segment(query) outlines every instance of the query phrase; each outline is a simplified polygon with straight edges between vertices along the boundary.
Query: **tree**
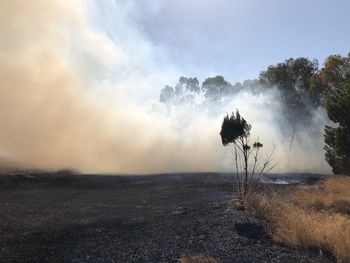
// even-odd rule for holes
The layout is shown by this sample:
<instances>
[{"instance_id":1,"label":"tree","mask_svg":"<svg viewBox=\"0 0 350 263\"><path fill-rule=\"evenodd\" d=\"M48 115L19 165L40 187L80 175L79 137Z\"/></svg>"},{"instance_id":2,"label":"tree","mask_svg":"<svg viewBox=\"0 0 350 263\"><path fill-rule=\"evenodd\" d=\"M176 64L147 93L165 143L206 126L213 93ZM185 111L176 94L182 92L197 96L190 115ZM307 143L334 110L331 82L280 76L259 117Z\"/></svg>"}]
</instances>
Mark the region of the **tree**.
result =
<instances>
[{"instance_id":1,"label":"tree","mask_svg":"<svg viewBox=\"0 0 350 263\"><path fill-rule=\"evenodd\" d=\"M327 94L333 90L335 86L341 83L346 82L350 82L350 52L347 57L343 57L339 55L332 55L327 58L323 67L320 71L312 76L310 80L310 95L313 101L314 102L319 105L325 105L326 101Z\"/></svg>"},{"instance_id":2,"label":"tree","mask_svg":"<svg viewBox=\"0 0 350 263\"><path fill-rule=\"evenodd\" d=\"M347 57L343 57L339 55L332 55L327 58L324 66L320 72L320 78L324 86L326 86L326 89L331 89L335 86L334 85L338 84L342 82L349 82L350 80L350 52Z\"/></svg>"},{"instance_id":3,"label":"tree","mask_svg":"<svg viewBox=\"0 0 350 263\"><path fill-rule=\"evenodd\" d=\"M173 87L167 85L161 90L160 95L160 102L164 103L165 104L169 104L173 101L175 96L175 92L173 88Z\"/></svg>"},{"instance_id":4,"label":"tree","mask_svg":"<svg viewBox=\"0 0 350 263\"><path fill-rule=\"evenodd\" d=\"M197 78L192 78L180 77L179 80L178 85L177 83L176 88L179 84L180 85L186 90L193 93L199 93L200 91L199 82Z\"/></svg>"},{"instance_id":5,"label":"tree","mask_svg":"<svg viewBox=\"0 0 350 263\"><path fill-rule=\"evenodd\" d=\"M350 175L350 82L342 82L335 85L328 95L326 103L327 111L329 118L333 121L338 124L338 127L325 126L325 156L326 160L332 168L334 174L339 174Z\"/></svg>"},{"instance_id":6,"label":"tree","mask_svg":"<svg viewBox=\"0 0 350 263\"><path fill-rule=\"evenodd\" d=\"M247 202L254 190L261 176L266 172L270 171L274 167L269 164L271 164L271 160L274 150L265 159L260 169L258 169L259 163L258 159L259 157L259 152L263 145L257 139L254 143L250 143L250 134L251 126L240 114L237 109L236 113L232 112L233 114L225 116L222 123L220 135L224 146L231 144L233 145L233 152L232 152L234 160L236 173L235 174L234 190L237 203L239 204L239 208L244 209ZM251 163L251 167L248 165Z\"/></svg>"},{"instance_id":7,"label":"tree","mask_svg":"<svg viewBox=\"0 0 350 263\"><path fill-rule=\"evenodd\" d=\"M296 59L291 58L286 60L282 63L275 65L269 66L267 70L260 73L259 82L266 87L276 87L279 92L279 97L282 107L283 115L286 121L280 124L284 125L281 130L285 131L285 137L290 137L290 146L292 146L296 132L298 129L313 128L309 126L313 116L313 111L319 104L315 88L312 93L310 88L311 78L317 73L318 65L317 59L312 61L307 58L300 57ZM285 123L288 123L289 127L285 129ZM312 133L312 129L308 130Z\"/></svg>"},{"instance_id":8,"label":"tree","mask_svg":"<svg viewBox=\"0 0 350 263\"><path fill-rule=\"evenodd\" d=\"M233 94L235 91L231 83L230 83L224 79L225 78L221 76L217 76L212 78L207 78L203 83L201 88L207 101L211 104L221 104L223 100Z\"/></svg>"},{"instance_id":9,"label":"tree","mask_svg":"<svg viewBox=\"0 0 350 263\"><path fill-rule=\"evenodd\" d=\"M160 102L161 102L168 105L191 105L194 103L195 95L199 93L200 93L200 89L198 79L196 78L192 78L180 77L178 82L175 86L175 88L172 87L167 85L161 90L160 95Z\"/></svg>"}]
</instances>

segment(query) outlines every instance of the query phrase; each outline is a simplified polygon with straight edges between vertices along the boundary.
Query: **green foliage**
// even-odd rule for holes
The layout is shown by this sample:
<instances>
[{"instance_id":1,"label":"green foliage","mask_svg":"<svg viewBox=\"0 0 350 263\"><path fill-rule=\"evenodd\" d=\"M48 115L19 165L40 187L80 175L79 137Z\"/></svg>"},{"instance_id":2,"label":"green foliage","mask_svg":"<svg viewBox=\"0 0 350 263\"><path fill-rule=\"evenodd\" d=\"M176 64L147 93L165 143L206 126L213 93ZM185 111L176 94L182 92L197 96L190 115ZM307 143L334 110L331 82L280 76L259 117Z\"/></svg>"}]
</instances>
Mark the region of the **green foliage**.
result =
<instances>
[{"instance_id":1,"label":"green foliage","mask_svg":"<svg viewBox=\"0 0 350 263\"><path fill-rule=\"evenodd\" d=\"M282 63L278 63L277 65L269 66L266 71L261 72L260 77L260 81L271 85L275 85L279 88L285 90L295 90L298 92L305 90L307 91L309 87L309 81L312 75L317 71L318 65L317 60L311 61L309 59L301 57L296 59L291 58L286 60Z\"/></svg>"},{"instance_id":2,"label":"green foliage","mask_svg":"<svg viewBox=\"0 0 350 263\"><path fill-rule=\"evenodd\" d=\"M248 124L246 120L242 117L241 116L238 110L236 112L236 115L233 111L232 113L229 117L229 115L225 116L222 125L220 135L221 135L222 143L225 146L230 143L236 143L237 140L245 138L249 136L250 135L251 125Z\"/></svg>"},{"instance_id":3,"label":"green foliage","mask_svg":"<svg viewBox=\"0 0 350 263\"><path fill-rule=\"evenodd\" d=\"M312 128L310 124L313 117L313 111L320 103L319 94L315 91L319 91L317 89L311 90L311 78L317 73L318 65L317 60L312 61L307 58L300 57L296 59L291 58L284 61L284 62L269 66L266 71L262 71L260 74L259 80L262 85L267 88L275 87L279 92L279 99L281 103L281 110L283 114L282 120L275 124L281 125L281 130L286 138L290 138L290 145L292 145L295 134L298 129L307 129L312 133ZM285 127L286 123L290 127Z\"/></svg>"},{"instance_id":4,"label":"green foliage","mask_svg":"<svg viewBox=\"0 0 350 263\"><path fill-rule=\"evenodd\" d=\"M332 55L327 58L324 65L320 71L312 76L310 80L310 95L313 101L314 102L319 105L324 105L326 100L327 94L333 90L335 86L345 82L350 82L350 54L347 56L343 57L339 55Z\"/></svg>"},{"instance_id":5,"label":"green foliage","mask_svg":"<svg viewBox=\"0 0 350 263\"><path fill-rule=\"evenodd\" d=\"M327 98L327 109L329 118L333 121L348 129L350 128L350 82L346 83L341 83L336 86L332 91Z\"/></svg>"},{"instance_id":6,"label":"green foliage","mask_svg":"<svg viewBox=\"0 0 350 263\"><path fill-rule=\"evenodd\" d=\"M329 92L326 103L328 115L330 119L339 125L338 127L325 126L325 154L326 160L333 169L334 174L345 174L350 175L350 82L348 83L343 82L334 85L333 89Z\"/></svg>"},{"instance_id":7,"label":"green foliage","mask_svg":"<svg viewBox=\"0 0 350 263\"><path fill-rule=\"evenodd\" d=\"M316 106L320 106L324 105L325 101L325 91L326 89L324 84L319 74L315 73L310 79L310 83L309 94L311 102Z\"/></svg>"},{"instance_id":8,"label":"green foliage","mask_svg":"<svg viewBox=\"0 0 350 263\"><path fill-rule=\"evenodd\" d=\"M263 147L263 143L262 145L261 143L257 141L257 143L256 141L253 145L253 148L262 148Z\"/></svg>"},{"instance_id":9,"label":"green foliage","mask_svg":"<svg viewBox=\"0 0 350 263\"><path fill-rule=\"evenodd\" d=\"M343 57L339 55L335 55L329 56L326 60L325 64L320 73L320 77L322 81L323 84L328 88L332 88L333 86L342 82L346 82L350 81L350 55L349 53L347 57Z\"/></svg>"}]
</instances>

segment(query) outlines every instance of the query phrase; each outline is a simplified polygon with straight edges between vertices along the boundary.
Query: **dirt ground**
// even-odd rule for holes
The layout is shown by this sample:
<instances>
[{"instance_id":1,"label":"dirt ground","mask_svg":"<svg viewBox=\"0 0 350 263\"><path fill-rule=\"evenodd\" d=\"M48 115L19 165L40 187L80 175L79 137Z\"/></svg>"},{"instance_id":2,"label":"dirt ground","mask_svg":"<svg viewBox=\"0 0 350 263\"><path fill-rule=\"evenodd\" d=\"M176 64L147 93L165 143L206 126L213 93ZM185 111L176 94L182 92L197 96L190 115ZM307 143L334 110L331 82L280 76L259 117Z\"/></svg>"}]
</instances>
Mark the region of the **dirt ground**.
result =
<instances>
[{"instance_id":1,"label":"dirt ground","mask_svg":"<svg viewBox=\"0 0 350 263\"><path fill-rule=\"evenodd\" d=\"M103 176L93 175L65 176L53 174L18 173L0 176L0 262L176 262L184 253L203 254L216 258L224 262L333 262L333 259L320 256L318 251L292 249L276 243L266 236L262 227L257 221L248 224L242 212L228 208L232 193L232 178L226 174L207 173L197 174L175 174L144 176ZM278 187L285 191L292 186L284 185L265 185L263 188Z\"/></svg>"}]
</instances>

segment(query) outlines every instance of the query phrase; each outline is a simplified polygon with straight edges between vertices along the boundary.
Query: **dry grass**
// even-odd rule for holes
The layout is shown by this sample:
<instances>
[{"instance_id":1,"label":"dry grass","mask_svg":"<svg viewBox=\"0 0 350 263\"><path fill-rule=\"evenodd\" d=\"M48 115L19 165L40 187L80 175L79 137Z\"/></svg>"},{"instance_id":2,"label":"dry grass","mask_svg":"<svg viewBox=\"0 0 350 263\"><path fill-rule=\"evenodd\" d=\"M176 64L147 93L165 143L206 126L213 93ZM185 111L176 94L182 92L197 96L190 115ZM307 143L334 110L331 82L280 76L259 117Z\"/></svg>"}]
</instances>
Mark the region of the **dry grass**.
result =
<instances>
[{"instance_id":1,"label":"dry grass","mask_svg":"<svg viewBox=\"0 0 350 263\"><path fill-rule=\"evenodd\" d=\"M320 210L329 210L332 212L346 214L350 215L350 177L340 176L338 177L331 177L324 180L319 188L315 189L307 190L299 190L294 193L293 200L296 205L307 209Z\"/></svg>"},{"instance_id":2,"label":"dry grass","mask_svg":"<svg viewBox=\"0 0 350 263\"><path fill-rule=\"evenodd\" d=\"M194 255L186 254L180 258L178 262L181 263L219 263L221 262L211 257L206 256L202 255Z\"/></svg>"},{"instance_id":3,"label":"dry grass","mask_svg":"<svg viewBox=\"0 0 350 263\"><path fill-rule=\"evenodd\" d=\"M280 195L260 196L251 199L248 205L248 210L262 221L267 231L276 240L292 247L314 248L330 252L341 262L350 262L350 219L348 215L344 214L343 207L336 209L339 203L349 202L350 178L341 177L326 179L322 184L322 188L311 190L297 190L294 196L288 200ZM334 212L341 209L341 212Z\"/></svg>"}]
</instances>

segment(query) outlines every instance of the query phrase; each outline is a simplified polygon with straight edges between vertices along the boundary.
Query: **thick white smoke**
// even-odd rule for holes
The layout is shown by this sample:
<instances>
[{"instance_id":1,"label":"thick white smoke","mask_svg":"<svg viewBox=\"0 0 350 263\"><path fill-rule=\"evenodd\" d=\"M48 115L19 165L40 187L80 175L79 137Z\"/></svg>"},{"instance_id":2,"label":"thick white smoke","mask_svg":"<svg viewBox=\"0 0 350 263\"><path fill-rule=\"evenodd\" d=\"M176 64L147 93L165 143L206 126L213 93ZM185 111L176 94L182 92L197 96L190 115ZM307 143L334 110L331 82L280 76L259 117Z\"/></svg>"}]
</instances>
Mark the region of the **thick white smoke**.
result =
<instances>
[{"instance_id":1,"label":"thick white smoke","mask_svg":"<svg viewBox=\"0 0 350 263\"><path fill-rule=\"evenodd\" d=\"M110 22L100 21L104 16L98 13L96 3L79 0L72 1L20 0L2 0L0 4L0 115L0 163L32 168L55 169L68 167L90 172L145 173L182 171L231 171L231 165L227 151L221 144L219 134L222 116L207 114L200 110L180 108L170 113L160 105L156 106L159 92L163 85L175 81L182 72L168 61L165 50L151 45L133 22L133 12L135 8L133 1L110 2L114 12ZM258 135L266 146L274 144L278 147L279 171L304 171L323 172L328 171L323 158L321 138L310 140L301 133L291 152L285 148L277 128L273 128L278 106L267 102L273 95L257 95L243 94L234 99L222 112L238 109L253 126L253 135ZM108 13L103 20L110 18ZM107 29L112 26L113 32Z\"/></svg>"}]
</instances>

